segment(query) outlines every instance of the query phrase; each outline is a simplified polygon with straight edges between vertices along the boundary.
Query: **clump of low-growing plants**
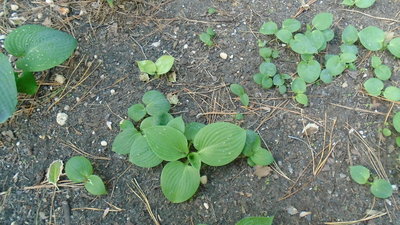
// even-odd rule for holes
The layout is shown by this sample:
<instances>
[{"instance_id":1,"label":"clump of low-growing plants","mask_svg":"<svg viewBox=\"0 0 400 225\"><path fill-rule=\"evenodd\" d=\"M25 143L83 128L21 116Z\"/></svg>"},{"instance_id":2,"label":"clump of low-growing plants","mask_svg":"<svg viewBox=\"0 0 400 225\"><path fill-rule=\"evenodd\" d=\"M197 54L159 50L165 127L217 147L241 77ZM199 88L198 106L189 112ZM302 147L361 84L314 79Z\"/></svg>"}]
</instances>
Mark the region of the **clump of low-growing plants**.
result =
<instances>
[{"instance_id":1,"label":"clump of low-growing plants","mask_svg":"<svg viewBox=\"0 0 400 225\"><path fill-rule=\"evenodd\" d=\"M50 69L61 64L70 57L77 46L77 40L67 33L47 27L39 25L24 25L16 29L6 36L4 47L8 53L18 58L15 64L17 70L15 72L6 55L0 53L0 123L5 122L16 110L18 92L32 95L36 93L38 89L34 73Z\"/></svg>"},{"instance_id":2,"label":"clump of low-growing plants","mask_svg":"<svg viewBox=\"0 0 400 225\"><path fill-rule=\"evenodd\" d=\"M342 4L344 5L351 6L355 6L359 8L367 8L371 6L375 3L375 0L343 0Z\"/></svg>"},{"instance_id":3,"label":"clump of low-growing plants","mask_svg":"<svg viewBox=\"0 0 400 225\"><path fill-rule=\"evenodd\" d=\"M371 173L369 169L361 165L357 165L353 166L350 166L350 173L351 177L356 183L361 184L366 184L370 185L370 190L373 195L378 198L389 198L392 194L393 190L391 185L390 182L384 179L377 178L371 177Z\"/></svg>"},{"instance_id":4,"label":"clump of low-growing plants","mask_svg":"<svg viewBox=\"0 0 400 225\"><path fill-rule=\"evenodd\" d=\"M216 34L213 28L207 28L206 32L202 32L199 36L199 38L204 44L208 46L212 46L214 45L214 41L213 41L216 35Z\"/></svg>"},{"instance_id":5,"label":"clump of low-growing plants","mask_svg":"<svg viewBox=\"0 0 400 225\"><path fill-rule=\"evenodd\" d=\"M243 106L248 106L249 104L249 98L248 94L247 94L242 86L238 84L231 84L230 87L231 92L240 98L241 104L242 102Z\"/></svg>"},{"instance_id":6,"label":"clump of low-growing plants","mask_svg":"<svg viewBox=\"0 0 400 225\"><path fill-rule=\"evenodd\" d=\"M167 55L163 55L156 60L156 63L151 60L146 60L138 61L136 62L140 71L145 78L142 80L147 80L149 79L148 75L157 77L158 78L162 75L167 74L172 69L175 59L173 56Z\"/></svg>"},{"instance_id":7,"label":"clump of low-growing plants","mask_svg":"<svg viewBox=\"0 0 400 225\"><path fill-rule=\"evenodd\" d=\"M135 122L136 126L129 119L121 122L121 132L116 137L112 145L112 150L119 154L128 155L129 161L138 166L148 168L160 165L163 161L167 161L161 173L161 189L164 194L171 202L178 203L186 201L194 195L200 185L200 169L203 164L211 166L223 166L233 161L241 154L247 157L249 165L268 165L274 161L271 152L262 147L259 135L253 131L245 130L234 124L223 122L218 122L206 125L196 122L185 123L181 116L174 117L169 113L170 105L168 101L161 92L153 90L145 93L142 98L142 103L132 105L128 110L128 117Z\"/></svg>"}]
</instances>

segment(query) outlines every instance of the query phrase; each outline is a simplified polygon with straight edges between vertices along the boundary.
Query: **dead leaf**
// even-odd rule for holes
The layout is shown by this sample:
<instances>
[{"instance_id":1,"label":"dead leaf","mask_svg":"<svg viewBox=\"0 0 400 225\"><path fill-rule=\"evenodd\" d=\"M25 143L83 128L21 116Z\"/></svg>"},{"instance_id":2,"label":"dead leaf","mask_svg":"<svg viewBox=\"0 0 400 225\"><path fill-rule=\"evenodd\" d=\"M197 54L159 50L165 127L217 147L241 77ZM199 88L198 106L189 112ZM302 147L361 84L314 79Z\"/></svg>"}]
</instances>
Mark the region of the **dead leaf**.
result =
<instances>
[{"instance_id":1,"label":"dead leaf","mask_svg":"<svg viewBox=\"0 0 400 225\"><path fill-rule=\"evenodd\" d=\"M308 136L314 134L318 131L319 127L315 124L314 123L310 123L308 124L303 128L302 133L303 134Z\"/></svg>"},{"instance_id":2,"label":"dead leaf","mask_svg":"<svg viewBox=\"0 0 400 225\"><path fill-rule=\"evenodd\" d=\"M255 166L255 170L254 175L256 175L260 180L260 178L268 176L272 171L272 169L268 166Z\"/></svg>"},{"instance_id":3,"label":"dead leaf","mask_svg":"<svg viewBox=\"0 0 400 225\"><path fill-rule=\"evenodd\" d=\"M180 102L179 101L178 96L171 93L167 93L167 97L166 95L168 101L171 103L169 104L176 105Z\"/></svg>"},{"instance_id":4,"label":"dead leaf","mask_svg":"<svg viewBox=\"0 0 400 225\"><path fill-rule=\"evenodd\" d=\"M244 196L250 198L248 197L252 197L252 193L250 193L239 191L241 192L237 192L239 195Z\"/></svg>"},{"instance_id":5,"label":"dead leaf","mask_svg":"<svg viewBox=\"0 0 400 225\"><path fill-rule=\"evenodd\" d=\"M208 179L206 175L204 175L200 177L200 180L201 184L205 185L206 183L207 185Z\"/></svg>"},{"instance_id":6,"label":"dead leaf","mask_svg":"<svg viewBox=\"0 0 400 225\"><path fill-rule=\"evenodd\" d=\"M106 208L104 211L102 218L104 219L108 214L110 210L110 208Z\"/></svg>"},{"instance_id":7,"label":"dead leaf","mask_svg":"<svg viewBox=\"0 0 400 225\"><path fill-rule=\"evenodd\" d=\"M300 212L299 216L302 217L304 217L313 213L309 212L303 211L301 212Z\"/></svg>"},{"instance_id":8,"label":"dead leaf","mask_svg":"<svg viewBox=\"0 0 400 225\"><path fill-rule=\"evenodd\" d=\"M168 81L174 83L172 82L176 82L176 72L174 71L168 74Z\"/></svg>"},{"instance_id":9,"label":"dead leaf","mask_svg":"<svg viewBox=\"0 0 400 225\"><path fill-rule=\"evenodd\" d=\"M139 80L144 82L148 82L150 79L148 74L146 73L141 73L139 76Z\"/></svg>"}]
</instances>

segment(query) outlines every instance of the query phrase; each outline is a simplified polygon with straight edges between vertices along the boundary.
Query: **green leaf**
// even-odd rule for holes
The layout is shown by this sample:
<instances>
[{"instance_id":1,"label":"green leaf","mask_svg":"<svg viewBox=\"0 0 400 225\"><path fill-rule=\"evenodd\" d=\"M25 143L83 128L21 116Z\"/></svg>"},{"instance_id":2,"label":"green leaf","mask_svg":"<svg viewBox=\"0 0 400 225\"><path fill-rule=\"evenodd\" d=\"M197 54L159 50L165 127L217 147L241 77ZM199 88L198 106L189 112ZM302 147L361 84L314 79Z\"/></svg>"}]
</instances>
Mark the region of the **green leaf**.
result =
<instances>
[{"instance_id":1,"label":"green leaf","mask_svg":"<svg viewBox=\"0 0 400 225\"><path fill-rule=\"evenodd\" d=\"M145 93L142 98L142 102L146 105L146 110L149 115L156 116L166 113L170 110L170 104L164 95L160 92L155 90L152 90Z\"/></svg>"},{"instance_id":2,"label":"green leaf","mask_svg":"<svg viewBox=\"0 0 400 225\"><path fill-rule=\"evenodd\" d=\"M152 126L154 127L147 128L143 130L146 139L148 144L153 152L160 158L167 161L174 161L184 157L189 153L188 145L187 140L183 133L176 129L168 126Z\"/></svg>"},{"instance_id":3,"label":"green leaf","mask_svg":"<svg viewBox=\"0 0 400 225\"><path fill-rule=\"evenodd\" d=\"M187 200L193 196L197 190L200 184L200 175L199 170L191 166L185 164L179 161L175 161L167 163L163 169L161 175L161 180L160 178L162 192L163 192L167 199L174 203L178 203L183 202Z\"/></svg>"},{"instance_id":4,"label":"green leaf","mask_svg":"<svg viewBox=\"0 0 400 225\"><path fill-rule=\"evenodd\" d=\"M234 119L237 120L243 120L244 119L244 115L240 113L239 113L235 115Z\"/></svg>"},{"instance_id":5,"label":"green leaf","mask_svg":"<svg viewBox=\"0 0 400 225\"><path fill-rule=\"evenodd\" d=\"M325 37L323 32L319 30L314 30L314 31L306 33L306 37L310 40L312 44L317 50L322 49L324 48L324 44L326 44L326 42Z\"/></svg>"},{"instance_id":6,"label":"green leaf","mask_svg":"<svg viewBox=\"0 0 400 225\"><path fill-rule=\"evenodd\" d=\"M35 94L37 92L38 88L34 75L32 72L24 72L26 71L22 72L21 76L16 75L16 79L17 91L21 93L25 93L31 95Z\"/></svg>"},{"instance_id":7,"label":"green leaf","mask_svg":"<svg viewBox=\"0 0 400 225\"><path fill-rule=\"evenodd\" d=\"M350 63L354 62L357 58L357 56L355 54L351 53L343 53L339 56L340 58L340 62L345 63Z\"/></svg>"},{"instance_id":8,"label":"green leaf","mask_svg":"<svg viewBox=\"0 0 400 225\"><path fill-rule=\"evenodd\" d=\"M114 1L112 0L107 0L107 4L108 2L109 7L113 8L114 6Z\"/></svg>"},{"instance_id":9,"label":"green leaf","mask_svg":"<svg viewBox=\"0 0 400 225\"><path fill-rule=\"evenodd\" d=\"M187 124L186 123L185 132L186 133L184 133L188 141L190 141L194 140L195 137L201 128L205 127L205 124L196 122L192 122Z\"/></svg>"},{"instance_id":10,"label":"green leaf","mask_svg":"<svg viewBox=\"0 0 400 225\"><path fill-rule=\"evenodd\" d=\"M134 164L141 167L148 168L154 167L160 164L163 160L158 157L150 148L148 144L146 139L141 135L135 139L135 140L131 147L129 157L129 161Z\"/></svg>"},{"instance_id":11,"label":"green leaf","mask_svg":"<svg viewBox=\"0 0 400 225\"><path fill-rule=\"evenodd\" d=\"M264 89L268 89L272 87L273 85L273 80L267 76L265 76L262 81L262 86Z\"/></svg>"},{"instance_id":12,"label":"green leaf","mask_svg":"<svg viewBox=\"0 0 400 225\"><path fill-rule=\"evenodd\" d=\"M212 46L214 44L212 40L212 37L208 34L203 32L203 33L200 34L199 37L202 42L208 46Z\"/></svg>"},{"instance_id":13,"label":"green leaf","mask_svg":"<svg viewBox=\"0 0 400 225\"><path fill-rule=\"evenodd\" d=\"M212 37L214 37L216 35L215 31L211 28L207 28L206 33L210 35Z\"/></svg>"},{"instance_id":14,"label":"green leaf","mask_svg":"<svg viewBox=\"0 0 400 225\"><path fill-rule=\"evenodd\" d=\"M133 124L130 120L122 120L119 125L121 130L134 129L136 130Z\"/></svg>"},{"instance_id":15,"label":"green leaf","mask_svg":"<svg viewBox=\"0 0 400 225\"><path fill-rule=\"evenodd\" d=\"M271 21L267 22L264 22L259 31L260 33L266 35L270 35L275 34L278 30L277 24Z\"/></svg>"},{"instance_id":16,"label":"green leaf","mask_svg":"<svg viewBox=\"0 0 400 225\"><path fill-rule=\"evenodd\" d=\"M383 128L382 130L382 134L386 137L388 137L392 135L392 134L391 130L387 128Z\"/></svg>"},{"instance_id":17,"label":"green leaf","mask_svg":"<svg viewBox=\"0 0 400 225\"><path fill-rule=\"evenodd\" d=\"M254 75L253 74L253 79L255 82L256 83L260 85L262 85L262 80L265 79L263 78L268 76L266 74L258 73Z\"/></svg>"},{"instance_id":18,"label":"green leaf","mask_svg":"<svg viewBox=\"0 0 400 225\"><path fill-rule=\"evenodd\" d=\"M17 103L17 90L15 78L13 69L7 57L0 53L0 123L4 122L15 112Z\"/></svg>"},{"instance_id":19,"label":"green leaf","mask_svg":"<svg viewBox=\"0 0 400 225\"><path fill-rule=\"evenodd\" d=\"M273 58L275 59L279 57L280 53L280 51L278 50L273 50L272 54L272 58Z\"/></svg>"},{"instance_id":20,"label":"green leaf","mask_svg":"<svg viewBox=\"0 0 400 225\"><path fill-rule=\"evenodd\" d=\"M164 55L157 59L157 60L155 63L157 69L156 72L159 75L165 74L169 72L171 69L174 63L174 57L168 55Z\"/></svg>"},{"instance_id":21,"label":"green leaf","mask_svg":"<svg viewBox=\"0 0 400 225\"><path fill-rule=\"evenodd\" d=\"M273 219L275 217L247 217L240 220L240 221L235 224L236 225L272 225Z\"/></svg>"},{"instance_id":22,"label":"green leaf","mask_svg":"<svg viewBox=\"0 0 400 225\"><path fill-rule=\"evenodd\" d=\"M275 33L276 37L281 41L288 44L293 37L291 32L289 30L283 29L281 29Z\"/></svg>"},{"instance_id":23,"label":"green leaf","mask_svg":"<svg viewBox=\"0 0 400 225\"><path fill-rule=\"evenodd\" d=\"M245 91L244 89L241 85L237 84L231 84L230 87L231 92L236 95L239 96L243 95L244 93L245 95Z\"/></svg>"},{"instance_id":24,"label":"green leaf","mask_svg":"<svg viewBox=\"0 0 400 225\"><path fill-rule=\"evenodd\" d=\"M312 83L316 81L319 77L321 71L321 67L319 63L315 60L312 60L308 61L301 61L297 66L297 72L300 77L306 82L308 83Z\"/></svg>"},{"instance_id":25,"label":"green leaf","mask_svg":"<svg viewBox=\"0 0 400 225\"><path fill-rule=\"evenodd\" d=\"M349 25L343 30L342 35L342 42L346 44L351 45L355 43L358 39L358 31L353 25Z\"/></svg>"},{"instance_id":26,"label":"green leaf","mask_svg":"<svg viewBox=\"0 0 400 225\"><path fill-rule=\"evenodd\" d=\"M271 164L274 160L274 159L271 152L261 147L255 148L254 155L250 156L250 159L257 165L261 166L265 166Z\"/></svg>"},{"instance_id":27,"label":"green leaf","mask_svg":"<svg viewBox=\"0 0 400 225\"><path fill-rule=\"evenodd\" d=\"M249 96L246 94L244 94L240 96L240 100L241 102L244 106L248 106L249 104Z\"/></svg>"},{"instance_id":28,"label":"green leaf","mask_svg":"<svg viewBox=\"0 0 400 225\"><path fill-rule=\"evenodd\" d=\"M371 6L375 3L375 0L355 0L355 5L359 8L367 8Z\"/></svg>"},{"instance_id":29,"label":"green leaf","mask_svg":"<svg viewBox=\"0 0 400 225\"><path fill-rule=\"evenodd\" d=\"M335 35L333 30L331 29L326 29L328 30L324 30L322 31L325 38L325 41L328 42L332 40L333 40L333 39Z\"/></svg>"},{"instance_id":30,"label":"green leaf","mask_svg":"<svg viewBox=\"0 0 400 225\"><path fill-rule=\"evenodd\" d=\"M346 67L345 63L342 62L340 57L336 55L335 55L331 57L326 61L326 68L332 76L336 76L342 73L346 68Z\"/></svg>"},{"instance_id":31,"label":"green leaf","mask_svg":"<svg viewBox=\"0 0 400 225\"><path fill-rule=\"evenodd\" d=\"M285 81L282 76L281 74L276 74L273 78L273 83L275 86L279 86L283 85Z\"/></svg>"},{"instance_id":32,"label":"green leaf","mask_svg":"<svg viewBox=\"0 0 400 225\"><path fill-rule=\"evenodd\" d=\"M88 177L93 174L93 168L90 161L84 157L82 156L74 156L68 160L65 167L65 171L68 178L72 181L76 183L83 182L87 181Z\"/></svg>"},{"instance_id":33,"label":"green leaf","mask_svg":"<svg viewBox=\"0 0 400 225\"><path fill-rule=\"evenodd\" d=\"M19 57L16 63L17 68L26 71L35 72L49 69L61 64L70 57L77 46L77 41L70 35L64 32L43 26L39 25L25 25L17 28L8 35L4 43L6 50L13 55Z\"/></svg>"},{"instance_id":34,"label":"green leaf","mask_svg":"<svg viewBox=\"0 0 400 225\"><path fill-rule=\"evenodd\" d=\"M390 67L389 67L386 65L380 65L378 66L374 69L374 70L375 75L380 79L382 80L386 80L390 79L390 78L392 74Z\"/></svg>"},{"instance_id":35,"label":"green leaf","mask_svg":"<svg viewBox=\"0 0 400 225\"><path fill-rule=\"evenodd\" d=\"M357 166L351 166L349 167L350 171L350 175L351 177L356 183L361 184L365 184L367 183L370 176L370 172L368 168L365 167L360 165L355 165Z\"/></svg>"},{"instance_id":36,"label":"green leaf","mask_svg":"<svg viewBox=\"0 0 400 225\"><path fill-rule=\"evenodd\" d=\"M135 104L128 108L128 117L135 121L136 122L140 121L146 114L147 113L144 105L142 104Z\"/></svg>"},{"instance_id":37,"label":"green leaf","mask_svg":"<svg viewBox=\"0 0 400 225\"><path fill-rule=\"evenodd\" d=\"M400 99L400 88L393 86L388 86L390 87L386 87L383 93L383 95L386 99L394 101L399 101Z\"/></svg>"},{"instance_id":38,"label":"green leaf","mask_svg":"<svg viewBox=\"0 0 400 225\"><path fill-rule=\"evenodd\" d=\"M215 8L211 7L207 9L209 10L207 11L209 15L215 14L217 11Z\"/></svg>"},{"instance_id":39,"label":"green leaf","mask_svg":"<svg viewBox=\"0 0 400 225\"><path fill-rule=\"evenodd\" d=\"M139 132L134 128L128 128L119 133L114 140L112 146L112 151L117 153L120 154L127 154L130 152L131 148L132 145L137 137L141 136Z\"/></svg>"},{"instance_id":40,"label":"green leaf","mask_svg":"<svg viewBox=\"0 0 400 225\"><path fill-rule=\"evenodd\" d=\"M272 50L273 49L269 48L263 47L265 48L260 48L259 51L259 55L265 59L270 58L272 55Z\"/></svg>"},{"instance_id":41,"label":"green leaf","mask_svg":"<svg viewBox=\"0 0 400 225\"><path fill-rule=\"evenodd\" d=\"M295 99L297 102L305 106L309 105L308 104L308 99L307 95L306 95L302 93L298 93L297 95L296 93Z\"/></svg>"},{"instance_id":42,"label":"green leaf","mask_svg":"<svg viewBox=\"0 0 400 225\"><path fill-rule=\"evenodd\" d=\"M46 177L47 177L48 182L56 186L57 188L57 183L59 180L60 175L62 174L63 166L63 162L60 160L54 160L50 165L48 169Z\"/></svg>"},{"instance_id":43,"label":"green leaf","mask_svg":"<svg viewBox=\"0 0 400 225\"><path fill-rule=\"evenodd\" d=\"M396 137L395 141L398 148L399 146L400 148L400 137Z\"/></svg>"},{"instance_id":44,"label":"green leaf","mask_svg":"<svg viewBox=\"0 0 400 225\"><path fill-rule=\"evenodd\" d=\"M381 57L373 56L371 58L371 66L374 68L376 68L382 64L382 62L380 58Z\"/></svg>"},{"instance_id":45,"label":"green leaf","mask_svg":"<svg viewBox=\"0 0 400 225\"><path fill-rule=\"evenodd\" d=\"M260 73L265 74L270 77L272 77L276 74L277 70L275 64L268 62L264 62L260 65L259 69L260 71Z\"/></svg>"},{"instance_id":46,"label":"green leaf","mask_svg":"<svg viewBox=\"0 0 400 225\"><path fill-rule=\"evenodd\" d=\"M242 151L243 154L248 157L253 156L256 150L256 149L260 147L261 145L261 140L258 134L255 132L251 130L246 130L246 137L245 144Z\"/></svg>"},{"instance_id":47,"label":"green leaf","mask_svg":"<svg viewBox=\"0 0 400 225\"><path fill-rule=\"evenodd\" d=\"M282 28L287 30L291 32L292 33L296 32L297 31L301 28L301 24L299 20L288 18L290 19L285 19L282 24Z\"/></svg>"},{"instance_id":48,"label":"green leaf","mask_svg":"<svg viewBox=\"0 0 400 225\"><path fill-rule=\"evenodd\" d=\"M363 85L365 89L370 95L375 96L379 96L381 94L382 90L384 87L384 85L382 81L376 78L371 78L366 81L365 81L364 85Z\"/></svg>"},{"instance_id":49,"label":"green leaf","mask_svg":"<svg viewBox=\"0 0 400 225\"><path fill-rule=\"evenodd\" d=\"M291 88L293 92L297 94L304 93L306 92L306 85L305 81L301 78L297 78L293 80L291 84Z\"/></svg>"},{"instance_id":50,"label":"green leaf","mask_svg":"<svg viewBox=\"0 0 400 225\"><path fill-rule=\"evenodd\" d=\"M400 37L399 37L392 39L388 45L387 48L388 49L390 53L392 53L395 57L400 58Z\"/></svg>"},{"instance_id":51,"label":"green leaf","mask_svg":"<svg viewBox=\"0 0 400 225\"><path fill-rule=\"evenodd\" d=\"M356 55L358 54L358 50L357 46L353 45L343 44L340 46L341 52L346 53L352 53Z\"/></svg>"},{"instance_id":52,"label":"green leaf","mask_svg":"<svg viewBox=\"0 0 400 225\"><path fill-rule=\"evenodd\" d=\"M342 0L344 1L340 4L343 4L348 6L352 6L356 3L354 1L356 0Z\"/></svg>"},{"instance_id":53,"label":"green leaf","mask_svg":"<svg viewBox=\"0 0 400 225\"><path fill-rule=\"evenodd\" d=\"M168 113L164 113L162 114L157 116L153 116L145 118L141 123L140 125L140 129L143 130L150 127L161 125L167 125L169 121L173 120L173 116Z\"/></svg>"},{"instance_id":54,"label":"green leaf","mask_svg":"<svg viewBox=\"0 0 400 225\"><path fill-rule=\"evenodd\" d=\"M299 54L314 54L318 52L317 50L318 50L314 45L312 41L303 34L299 33L294 36L294 37L290 42L289 44L292 50Z\"/></svg>"},{"instance_id":55,"label":"green leaf","mask_svg":"<svg viewBox=\"0 0 400 225\"><path fill-rule=\"evenodd\" d=\"M358 34L361 44L367 49L371 51L377 51L382 49L383 48L383 44L385 37L385 32L380 29L374 26L368 26L359 32Z\"/></svg>"},{"instance_id":56,"label":"green leaf","mask_svg":"<svg viewBox=\"0 0 400 225\"><path fill-rule=\"evenodd\" d=\"M324 69L321 71L320 78L324 83L331 83L333 81L333 77L327 69Z\"/></svg>"},{"instance_id":57,"label":"green leaf","mask_svg":"<svg viewBox=\"0 0 400 225\"><path fill-rule=\"evenodd\" d=\"M310 61L314 59L314 55L308 54L302 54L301 57L302 61Z\"/></svg>"},{"instance_id":58,"label":"green leaf","mask_svg":"<svg viewBox=\"0 0 400 225\"><path fill-rule=\"evenodd\" d=\"M195 148L197 149L201 159L205 164L212 166L222 166L227 164L231 162L239 156L245 144L246 138L246 131L236 125L224 122L218 122L216 123L210 124L201 129L196 135L193 143Z\"/></svg>"},{"instance_id":59,"label":"green leaf","mask_svg":"<svg viewBox=\"0 0 400 225\"><path fill-rule=\"evenodd\" d=\"M387 180L381 179L375 179L371 185L370 190L371 192L375 197L385 199L383 198L388 198L393 195L392 194L393 190L391 185Z\"/></svg>"},{"instance_id":60,"label":"green leaf","mask_svg":"<svg viewBox=\"0 0 400 225\"><path fill-rule=\"evenodd\" d=\"M312 25L319 30L325 30L329 28L332 25L333 21L333 14L324 12L325 13L320 13L315 16L312 21Z\"/></svg>"},{"instance_id":61,"label":"green leaf","mask_svg":"<svg viewBox=\"0 0 400 225\"><path fill-rule=\"evenodd\" d=\"M84 185L87 191L92 194L95 195L103 195L107 194L107 192L104 183L100 177L96 175L90 175Z\"/></svg>"},{"instance_id":62,"label":"green leaf","mask_svg":"<svg viewBox=\"0 0 400 225\"><path fill-rule=\"evenodd\" d=\"M397 112L393 118L393 125L395 129L399 134L400 132L400 112Z\"/></svg>"},{"instance_id":63,"label":"green leaf","mask_svg":"<svg viewBox=\"0 0 400 225\"><path fill-rule=\"evenodd\" d=\"M172 127L176 129L182 133L186 132L185 131L185 124L183 120L182 116L178 116L180 117L177 117L169 121L167 125L168 126Z\"/></svg>"},{"instance_id":64,"label":"green leaf","mask_svg":"<svg viewBox=\"0 0 400 225\"><path fill-rule=\"evenodd\" d=\"M148 74L153 75L155 74L157 69L156 65L153 61L149 60L145 60L141 61L136 61L140 71L143 73L147 73Z\"/></svg>"},{"instance_id":65,"label":"green leaf","mask_svg":"<svg viewBox=\"0 0 400 225\"><path fill-rule=\"evenodd\" d=\"M285 94L287 91L287 87L284 85L280 85L278 88L279 93L281 94Z\"/></svg>"},{"instance_id":66,"label":"green leaf","mask_svg":"<svg viewBox=\"0 0 400 225\"><path fill-rule=\"evenodd\" d=\"M190 164L195 168L199 170L200 170L201 166L201 159L198 153L194 152L190 152L192 153L189 153L187 157Z\"/></svg>"}]
</instances>

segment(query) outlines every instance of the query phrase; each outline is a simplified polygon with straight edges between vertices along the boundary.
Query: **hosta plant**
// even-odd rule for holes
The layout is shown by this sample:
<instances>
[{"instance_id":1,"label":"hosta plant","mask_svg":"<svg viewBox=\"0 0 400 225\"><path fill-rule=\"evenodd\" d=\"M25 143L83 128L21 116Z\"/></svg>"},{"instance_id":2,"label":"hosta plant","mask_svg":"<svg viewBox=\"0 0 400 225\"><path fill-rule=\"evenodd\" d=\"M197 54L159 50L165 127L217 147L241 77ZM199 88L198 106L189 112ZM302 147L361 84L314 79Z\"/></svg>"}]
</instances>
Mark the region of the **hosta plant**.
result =
<instances>
[{"instance_id":1,"label":"hosta plant","mask_svg":"<svg viewBox=\"0 0 400 225\"><path fill-rule=\"evenodd\" d=\"M164 95L158 91L152 90L144 94L142 102L134 105L128 109L128 117L136 122L141 122L135 125L129 120L124 120L121 124L122 131L116 136L111 149L118 154L128 155L129 161L138 166L146 168L155 167L165 161L160 179L162 191L168 200L175 203L183 202L191 198L198 189L200 182L200 171L203 164L211 166L223 166L233 161L241 154L247 156L249 165L267 165L273 162L273 158L271 152L261 147L260 137L254 131L247 131L234 124L223 122L218 122L206 125L198 122L185 123L182 117L174 117L168 113L170 106Z\"/></svg>"}]
</instances>

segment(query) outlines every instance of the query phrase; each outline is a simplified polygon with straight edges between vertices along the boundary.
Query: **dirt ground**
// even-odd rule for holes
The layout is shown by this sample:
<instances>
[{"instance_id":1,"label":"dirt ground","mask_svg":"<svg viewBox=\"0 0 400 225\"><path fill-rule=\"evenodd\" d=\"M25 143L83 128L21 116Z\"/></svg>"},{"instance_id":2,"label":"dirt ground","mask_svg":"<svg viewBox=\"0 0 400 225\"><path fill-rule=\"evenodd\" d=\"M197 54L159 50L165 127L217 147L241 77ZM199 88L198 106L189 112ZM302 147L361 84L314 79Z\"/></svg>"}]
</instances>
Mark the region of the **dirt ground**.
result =
<instances>
[{"instance_id":1,"label":"dirt ground","mask_svg":"<svg viewBox=\"0 0 400 225\"><path fill-rule=\"evenodd\" d=\"M400 109L399 104L368 96L362 88L363 81L374 75L369 64L370 53L362 49L357 60L358 71L346 71L332 83L308 86L309 107L302 107L293 100L292 93L280 95L276 89L264 90L251 79L262 60L258 55L257 39L273 40L257 32L264 21L272 20L280 24L284 19L294 16L301 8L301 1L257 0L170 0L164 1L116 0L113 10L104 1L56 1L52 7L46 1L4 0L1 11L0 31L4 36L19 24L44 24L70 33L80 42L76 53L64 65L36 75L41 87L36 96L20 96L18 110L13 118L0 126L0 224L77 224L81 225L102 224L154 224L145 206L132 191L134 178L140 184L154 213L161 224L233 224L245 216L274 216L275 225L318 224L366 219L355 224L381 225L400 224L398 184L400 180L399 148L395 144L395 135L384 139L377 131ZM240 124L243 128L257 130L276 159L270 175L261 179L254 175L254 168L248 166L244 158L222 167L203 167L200 174L208 176L208 184L202 185L191 200L180 204L170 203L162 194L159 183L162 165L149 169L133 166L126 158L111 151L111 144L119 131L119 122L126 117L129 106L140 101L142 95L151 88L178 95L180 103L172 108L173 115L182 115L186 122L196 121L207 123L218 121L228 121ZM369 9L346 8L337 0L317 0L296 18L305 25L319 12L333 12L335 37L328 45L327 53L339 53L341 31L350 23L359 29L372 25L400 36L400 2L396 0L381 0ZM96 173L105 181L109 194L101 197L91 196L83 187L69 186L57 189L42 185L47 168L52 161L60 159L66 162L70 157L82 154L91 159ZM349 178L349 165L361 164L373 169L371 155L377 156L374 161L394 186L393 197L385 200L374 198L367 186L358 185ZM165 77L145 83L139 80L139 72L134 61L148 59L155 60L164 53L176 57L174 69L178 81L170 84ZM280 72L295 76L296 66L300 56L272 40L271 45L280 49L281 55L275 62ZM250 108L243 108L227 88L233 82L244 86L251 99ZM375 53L394 70L390 84L399 86L400 60L394 59L387 51ZM217 34L215 47L208 47L200 42L198 35L209 27L214 28ZM303 137L302 130L309 122L319 125L318 133ZM68 114L67 124L63 126L56 124L56 115L59 111ZM55 84L54 79L58 73L68 80L62 85ZM238 112L246 114L244 121L234 121L232 114ZM213 15L206 15L211 6L219 11ZM59 7L69 9L69 14L63 15ZM221 51L228 55L227 60L220 57ZM17 5L18 9L11 11L11 5ZM106 141L108 145L102 146L100 141ZM111 122L111 131L106 123Z\"/></svg>"}]
</instances>

